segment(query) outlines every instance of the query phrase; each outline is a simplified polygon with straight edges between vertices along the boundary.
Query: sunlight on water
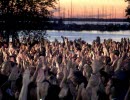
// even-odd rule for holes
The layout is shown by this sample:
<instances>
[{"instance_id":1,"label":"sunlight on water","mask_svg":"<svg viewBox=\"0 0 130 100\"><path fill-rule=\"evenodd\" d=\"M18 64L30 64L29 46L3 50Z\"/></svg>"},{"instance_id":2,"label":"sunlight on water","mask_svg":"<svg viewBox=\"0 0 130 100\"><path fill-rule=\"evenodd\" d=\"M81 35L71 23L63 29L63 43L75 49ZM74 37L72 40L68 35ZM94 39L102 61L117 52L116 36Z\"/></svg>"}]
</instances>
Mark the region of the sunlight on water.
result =
<instances>
[{"instance_id":1,"label":"sunlight on water","mask_svg":"<svg viewBox=\"0 0 130 100\"><path fill-rule=\"evenodd\" d=\"M122 37L123 38L130 38L130 31L123 31L111 32L105 31L107 32L93 31L84 31L78 32L74 31L70 32L72 31L47 31L48 36L49 35L48 39L51 41L54 41L56 38L58 41L62 41L61 36L67 37L69 40L73 40L76 39L81 38L87 42L90 43L92 43L93 40L96 39L97 36L101 37L101 41L103 41L105 39L110 39L110 38L116 41L120 41Z\"/></svg>"},{"instance_id":2,"label":"sunlight on water","mask_svg":"<svg viewBox=\"0 0 130 100\"><path fill-rule=\"evenodd\" d=\"M125 25L123 24L128 25L130 24L127 22L105 22L91 21L71 21L71 25L72 24L82 25L84 24L88 24L92 25L90 24L97 25L107 25L111 24L116 25ZM64 21L64 24L69 24L70 22L68 21Z\"/></svg>"}]
</instances>

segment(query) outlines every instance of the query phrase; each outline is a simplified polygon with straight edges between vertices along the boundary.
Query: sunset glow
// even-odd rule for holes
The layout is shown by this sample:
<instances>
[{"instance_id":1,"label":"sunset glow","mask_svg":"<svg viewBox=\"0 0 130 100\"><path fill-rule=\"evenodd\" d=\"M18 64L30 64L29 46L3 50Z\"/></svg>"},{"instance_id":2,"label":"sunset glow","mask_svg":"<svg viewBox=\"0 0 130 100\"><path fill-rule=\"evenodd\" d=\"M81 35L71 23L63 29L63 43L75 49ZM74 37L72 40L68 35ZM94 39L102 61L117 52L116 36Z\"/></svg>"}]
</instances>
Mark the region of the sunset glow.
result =
<instances>
[{"instance_id":1,"label":"sunset glow","mask_svg":"<svg viewBox=\"0 0 130 100\"><path fill-rule=\"evenodd\" d=\"M125 16L125 10L127 6L127 2L124 1L126 0L72 0L72 17L84 17L84 18L88 17L92 17L97 18L97 17L102 18L124 18ZM67 17L71 17L71 0L59 0L60 4L60 14L58 11L54 13L54 16L59 17L59 15L62 16ZM59 6L59 4L57 4L57 9Z\"/></svg>"}]
</instances>

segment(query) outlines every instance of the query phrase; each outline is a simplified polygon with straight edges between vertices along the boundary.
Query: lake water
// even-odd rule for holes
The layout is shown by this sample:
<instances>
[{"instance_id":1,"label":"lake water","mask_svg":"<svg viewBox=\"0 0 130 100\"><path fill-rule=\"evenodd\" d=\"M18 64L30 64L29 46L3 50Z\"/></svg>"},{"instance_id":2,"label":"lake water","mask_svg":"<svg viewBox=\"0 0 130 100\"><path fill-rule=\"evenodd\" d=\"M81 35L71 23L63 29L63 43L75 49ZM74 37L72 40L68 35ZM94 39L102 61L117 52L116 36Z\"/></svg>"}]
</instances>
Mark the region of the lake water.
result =
<instances>
[{"instance_id":1,"label":"lake water","mask_svg":"<svg viewBox=\"0 0 130 100\"><path fill-rule=\"evenodd\" d=\"M81 25L86 24L99 25L107 25L111 24L116 25L125 25L123 24L128 25L129 25L129 22L111 22L103 21L105 22L101 21L63 21L64 24L74 24Z\"/></svg>"},{"instance_id":2,"label":"lake water","mask_svg":"<svg viewBox=\"0 0 130 100\"><path fill-rule=\"evenodd\" d=\"M107 32L93 31L77 31L79 32L75 31L47 31L48 36L47 39L51 40L49 41L54 41L56 38L58 41L62 41L61 35L62 36L66 37L70 40L74 40L75 39L82 38L84 40L89 43L92 43L93 40L95 40L97 36L101 37L101 41L103 41L105 39L110 39L110 38L116 41L120 41L122 37L123 38L130 38L130 31L121 31L111 32L105 31Z\"/></svg>"},{"instance_id":3,"label":"lake water","mask_svg":"<svg viewBox=\"0 0 130 100\"><path fill-rule=\"evenodd\" d=\"M92 25L90 24L95 25L107 25L111 24L116 25L129 25L129 22L117 22L103 21L63 21L64 24L74 24L81 25L88 24ZM49 21L53 23L55 21ZM57 23L59 22L57 21L56 21Z\"/></svg>"}]
</instances>

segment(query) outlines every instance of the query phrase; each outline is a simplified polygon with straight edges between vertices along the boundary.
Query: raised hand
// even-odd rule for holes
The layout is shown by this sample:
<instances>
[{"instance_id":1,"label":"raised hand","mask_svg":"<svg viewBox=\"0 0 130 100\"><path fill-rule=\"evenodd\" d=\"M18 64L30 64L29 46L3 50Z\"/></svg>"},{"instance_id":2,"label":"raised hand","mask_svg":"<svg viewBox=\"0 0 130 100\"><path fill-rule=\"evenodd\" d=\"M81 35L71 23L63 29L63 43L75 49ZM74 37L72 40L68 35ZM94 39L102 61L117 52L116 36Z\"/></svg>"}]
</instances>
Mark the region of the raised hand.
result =
<instances>
[{"instance_id":1,"label":"raised hand","mask_svg":"<svg viewBox=\"0 0 130 100\"><path fill-rule=\"evenodd\" d=\"M121 66L122 63L124 59L125 53L124 53L122 57L118 60L117 61L117 66L115 70L115 71L120 70Z\"/></svg>"},{"instance_id":2,"label":"raised hand","mask_svg":"<svg viewBox=\"0 0 130 100\"><path fill-rule=\"evenodd\" d=\"M102 67L103 69L103 63L100 58L99 59L95 59L92 63L92 69L93 73L95 73L99 72Z\"/></svg>"}]
</instances>

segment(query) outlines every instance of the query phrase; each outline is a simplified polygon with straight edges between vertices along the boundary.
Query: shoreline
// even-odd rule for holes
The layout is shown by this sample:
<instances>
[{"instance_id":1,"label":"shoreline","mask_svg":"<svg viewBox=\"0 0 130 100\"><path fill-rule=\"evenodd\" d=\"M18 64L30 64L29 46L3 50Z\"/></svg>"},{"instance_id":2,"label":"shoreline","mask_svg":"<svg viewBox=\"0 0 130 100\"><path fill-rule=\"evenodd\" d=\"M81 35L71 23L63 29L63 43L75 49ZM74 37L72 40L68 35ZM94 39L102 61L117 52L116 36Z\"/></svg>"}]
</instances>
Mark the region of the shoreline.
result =
<instances>
[{"instance_id":1,"label":"shoreline","mask_svg":"<svg viewBox=\"0 0 130 100\"><path fill-rule=\"evenodd\" d=\"M130 29L122 30L73 30L69 29L71 30L63 29L47 29L47 31L67 31L72 32L72 31L76 32L87 31L93 31L106 32L113 32L126 31L130 31Z\"/></svg>"},{"instance_id":2,"label":"shoreline","mask_svg":"<svg viewBox=\"0 0 130 100\"><path fill-rule=\"evenodd\" d=\"M75 24L71 24L57 23L51 23L47 29L47 30L51 30L64 31L102 31L100 32L108 31L112 32L113 31L126 31L130 30L130 24L128 25L124 24L122 25L118 24L114 25L115 24L102 25L86 24L81 25Z\"/></svg>"}]
</instances>

